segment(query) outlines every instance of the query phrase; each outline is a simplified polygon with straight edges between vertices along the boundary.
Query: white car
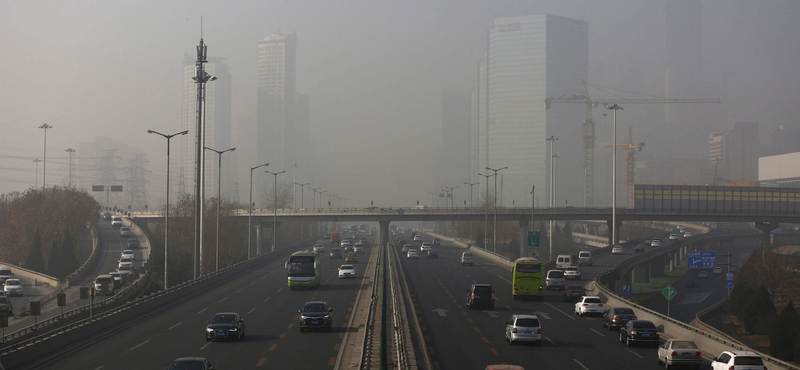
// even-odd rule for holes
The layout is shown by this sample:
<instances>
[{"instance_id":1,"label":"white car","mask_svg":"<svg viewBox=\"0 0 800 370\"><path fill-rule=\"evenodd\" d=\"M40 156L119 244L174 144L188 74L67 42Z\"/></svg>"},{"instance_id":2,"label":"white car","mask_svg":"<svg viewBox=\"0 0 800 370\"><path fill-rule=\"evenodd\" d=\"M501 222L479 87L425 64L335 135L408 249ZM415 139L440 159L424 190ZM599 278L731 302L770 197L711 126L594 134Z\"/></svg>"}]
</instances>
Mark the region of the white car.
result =
<instances>
[{"instance_id":1,"label":"white car","mask_svg":"<svg viewBox=\"0 0 800 370\"><path fill-rule=\"evenodd\" d=\"M537 345L541 345L542 341L542 330L539 318L535 315L519 314L514 314L506 324L505 337L508 342L512 344L519 342L533 342Z\"/></svg>"},{"instance_id":2,"label":"white car","mask_svg":"<svg viewBox=\"0 0 800 370\"><path fill-rule=\"evenodd\" d=\"M10 296L14 295L19 296L23 296L23 288L21 283L19 279L6 279L4 287L4 292L6 296Z\"/></svg>"},{"instance_id":3,"label":"white car","mask_svg":"<svg viewBox=\"0 0 800 370\"><path fill-rule=\"evenodd\" d=\"M122 217L120 216L112 216L111 221L111 225L114 226L122 226L123 224Z\"/></svg>"},{"instance_id":4,"label":"white car","mask_svg":"<svg viewBox=\"0 0 800 370\"><path fill-rule=\"evenodd\" d=\"M120 268L120 269L124 266L128 266L132 268L133 266L133 260L129 258L121 258L118 264L118 268Z\"/></svg>"},{"instance_id":5,"label":"white car","mask_svg":"<svg viewBox=\"0 0 800 370\"><path fill-rule=\"evenodd\" d=\"M313 246L313 251L320 253L324 253L325 251L324 245L320 244L317 244Z\"/></svg>"},{"instance_id":6,"label":"white car","mask_svg":"<svg viewBox=\"0 0 800 370\"><path fill-rule=\"evenodd\" d=\"M581 272L577 267L573 266L564 269L564 273L565 279L569 279L580 280L581 278Z\"/></svg>"},{"instance_id":7,"label":"white car","mask_svg":"<svg viewBox=\"0 0 800 370\"><path fill-rule=\"evenodd\" d=\"M711 365L711 370L745 370L758 369L756 370L766 369L762 359L758 353L751 351L723 351L721 354L713 359Z\"/></svg>"},{"instance_id":8,"label":"white car","mask_svg":"<svg viewBox=\"0 0 800 370\"><path fill-rule=\"evenodd\" d=\"M419 259L419 252L415 249L410 249L407 253L407 259Z\"/></svg>"},{"instance_id":9,"label":"white car","mask_svg":"<svg viewBox=\"0 0 800 370\"><path fill-rule=\"evenodd\" d=\"M575 307L574 314L581 316L588 314L602 315L605 309L601 299L599 296L584 296L580 301L576 302Z\"/></svg>"},{"instance_id":10,"label":"white car","mask_svg":"<svg viewBox=\"0 0 800 370\"><path fill-rule=\"evenodd\" d=\"M347 264L343 265L341 265L338 269L338 276L340 279L345 278L355 278L356 276L356 269L353 265Z\"/></svg>"},{"instance_id":11,"label":"white car","mask_svg":"<svg viewBox=\"0 0 800 370\"><path fill-rule=\"evenodd\" d=\"M671 233L669 236L669 240L678 240L678 235L674 233Z\"/></svg>"},{"instance_id":12,"label":"white car","mask_svg":"<svg viewBox=\"0 0 800 370\"><path fill-rule=\"evenodd\" d=\"M413 239L413 241L420 241L422 240L422 236L420 235L415 235Z\"/></svg>"},{"instance_id":13,"label":"white car","mask_svg":"<svg viewBox=\"0 0 800 370\"><path fill-rule=\"evenodd\" d=\"M420 248L421 253L422 252L426 252L431 250L432 248L432 246L430 242L423 242Z\"/></svg>"},{"instance_id":14,"label":"white car","mask_svg":"<svg viewBox=\"0 0 800 370\"><path fill-rule=\"evenodd\" d=\"M121 255L121 258L130 258L131 260L135 260L134 252L131 250L124 250Z\"/></svg>"},{"instance_id":15,"label":"white car","mask_svg":"<svg viewBox=\"0 0 800 370\"><path fill-rule=\"evenodd\" d=\"M363 244L358 243L353 246L353 252L363 254L364 252L364 248Z\"/></svg>"},{"instance_id":16,"label":"white car","mask_svg":"<svg viewBox=\"0 0 800 370\"><path fill-rule=\"evenodd\" d=\"M686 230L683 234L683 237L686 238L690 237L692 236L691 232L687 231Z\"/></svg>"},{"instance_id":17,"label":"white car","mask_svg":"<svg viewBox=\"0 0 800 370\"><path fill-rule=\"evenodd\" d=\"M120 230L120 236L131 236L132 234L130 227L121 227Z\"/></svg>"},{"instance_id":18,"label":"white car","mask_svg":"<svg viewBox=\"0 0 800 370\"><path fill-rule=\"evenodd\" d=\"M120 268L116 271L120 273L120 275L131 275L133 272L133 268L132 264L128 265L127 264L123 266L118 267Z\"/></svg>"},{"instance_id":19,"label":"white car","mask_svg":"<svg viewBox=\"0 0 800 370\"><path fill-rule=\"evenodd\" d=\"M661 240L655 239L653 239L650 245L652 246L650 247L660 247L662 245Z\"/></svg>"},{"instance_id":20,"label":"white car","mask_svg":"<svg viewBox=\"0 0 800 370\"><path fill-rule=\"evenodd\" d=\"M620 245L615 245L612 249L612 254L624 254L624 250L622 246Z\"/></svg>"}]
</instances>

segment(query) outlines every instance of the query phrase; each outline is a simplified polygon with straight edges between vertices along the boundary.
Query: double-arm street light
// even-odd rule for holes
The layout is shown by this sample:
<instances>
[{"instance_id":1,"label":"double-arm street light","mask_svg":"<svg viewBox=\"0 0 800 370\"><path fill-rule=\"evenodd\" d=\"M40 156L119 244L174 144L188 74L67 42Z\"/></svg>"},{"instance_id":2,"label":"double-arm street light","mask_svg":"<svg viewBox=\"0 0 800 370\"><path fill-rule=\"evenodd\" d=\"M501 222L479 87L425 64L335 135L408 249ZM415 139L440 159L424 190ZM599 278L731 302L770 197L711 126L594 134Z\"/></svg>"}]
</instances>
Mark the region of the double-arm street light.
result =
<instances>
[{"instance_id":1,"label":"double-arm street light","mask_svg":"<svg viewBox=\"0 0 800 370\"><path fill-rule=\"evenodd\" d=\"M168 264L168 242L169 220L169 206L170 184L170 139L175 136L188 134L188 130L182 131L174 134L168 135L152 130L148 130L148 133L159 135L167 139L167 154L166 177L166 195L165 218L164 265L164 289L168 289L168 272L167 268Z\"/></svg>"},{"instance_id":2,"label":"double-arm street light","mask_svg":"<svg viewBox=\"0 0 800 370\"><path fill-rule=\"evenodd\" d=\"M494 217L493 246L493 252L497 253L496 252L496 229L497 207L497 173L502 170L508 168L508 166L496 169L493 169L489 167L485 167L486 170L494 171L495 182L494 187Z\"/></svg>"},{"instance_id":3,"label":"double-arm street light","mask_svg":"<svg viewBox=\"0 0 800 370\"><path fill-rule=\"evenodd\" d=\"M250 179L249 204L248 209L249 207L248 226L248 261L251 257L251 222L253 202L252 201L252 189L253 175L253 171L258 168L268 166L270 163L265 163L254 167L251 167L250 172Z\"/></svg>"},{"instance_id":4,"label":"double-arm street light","mask_svg":"<svg viewBox=\"0 0 800 370\"><path fill-rule=\"evenodd\" d=\"M458 188L458 186L454 187L444 187L449 190L451 201L451 208L454 208L454 194L453 190Z\"/></svg>"},{"instance_id":5,"label":"double-arm street light","mask_svg":"<svg viewBox=\"0 0 800 370\"><path fill-rule=\"evenodd\" d=\"M617 236L616 213L616 164L617 160L616 156L617 150L613 148L612 173L612 242L611 240L612 245L617 244ZM612 145L616 147L616 134L617 112L618 110L622 110L624 109L616 104L613 105L606 108L614 111L613 124L613 138Z\"/></svg>"},{"instance_id":6,"label":"double-arm street light","mask_svg":"<svg viewBox=\"0 0 800 370\"><path fill-rule=\"evenodd\" d=\"M294 185L298 185L301 186L301 208L304 209L304 188L305 186L311 184L309 183L305 183L303 184L297 183L295 181Z\"/></svg>"},{"instance_id":7,"label":"double-arm street light","mask_svg":"<svg viewBox=\"0 0 800 370\"><path fill-rule=\"evenodd\" d=\"M222 154L228 152L237 150L235 147L220 151L205 146L205 150L209 150L218 154L218 188L216 223L216 252L215 271L218 271L219 265L219 226L220 210L222 202L221 201L221 164Z\"/></svg>"},{"instance_id":8,"label":"double-arm street light","mask_svg":"<svg viewBox=\"0 0 800 370\"><path fill-rule=\"evenodd\" d=\"M322 188L314 188L309 186L309 187L314 193L313 192L312 203L312 209L316 209L316 193Z\"/></svg>"},{"instance_id":9,"label":"double-arm street light","mask_svg":"<svg viewBox=\"0 0 800 370\"><path fill-rule=\"evenodd\" d=\"M274 201L274 207L273 228L272 232L273 236L272 251L273 253L275 251L276 239L276 228L277 206L277 196L278 198L277 189L277 175L287 172L284 170L279 172L275 172L265 171L265 172L274 176L274 195L273 193Z\"/></svg>"},{"instance_id":10,"label":"double-arm street light","mask_svg":"<svg viewBox=\"0 0 800 370\"><path fill-rule=\"evenodd\" d=\"M47 129L52 128L52 126L46 123L45 123L38 127L44 130L44 135L43 156L43 179L42 188L44 189L46 186L46 135Z\"/></svg>"},{"instance_id":11,"label":"double-arm street light","mask_svg":"<svg viewBox=\"0 0 800 370\"><path fill-rule=\"evenodd\" d=\"M437 192L428 192L428 194L430 194L432 198L431 197L432 201L431 207L434 208L435 208L435 201L434 197Z\"/></svg>"},{"instance_id":12,"label":"double-arm street light","mask_svg":"<svg viewBox=\"0 0 800 370\"><path fill-rule=\"evenodd\" d=\"M482 176L486 178L486 194L485 198L487 203L485 213L485 220L484 227L485 225L484 238L484 249L489 249L487 248L488 242L488 212L489 204L488 206L489 186L489 177L493 176L497 176L495 175L488 174L490 175L486 175L479 173L479 176Z\"/></svg>"},{"instance_id":13,"label":"double-arm street light","mask_svg":"<svg viewBox=\"0 0 800 370\"><path fill-rule=\"evenodd\" d=\"M470 187L470 208L473 208L473 198L474 200L473 193L473 186L479 184L479 182L473 183L464 182L464 184L469 185Z\"/></svg>"}]
</instances>

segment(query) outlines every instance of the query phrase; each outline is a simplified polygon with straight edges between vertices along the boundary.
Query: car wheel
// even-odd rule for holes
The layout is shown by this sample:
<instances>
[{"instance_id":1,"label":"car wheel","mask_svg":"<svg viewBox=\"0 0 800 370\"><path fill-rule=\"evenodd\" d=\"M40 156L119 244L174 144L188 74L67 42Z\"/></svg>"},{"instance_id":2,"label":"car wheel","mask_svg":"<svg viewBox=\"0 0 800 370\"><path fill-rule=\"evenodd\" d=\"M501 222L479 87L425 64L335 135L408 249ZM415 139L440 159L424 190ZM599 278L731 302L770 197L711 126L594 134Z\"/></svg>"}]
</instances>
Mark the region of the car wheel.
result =
<instances>
[{"instance_id":1,"label":"car wheel","mask_svg":"<svg viewBox=\"0 0 800 370\"><path fill-rule=\"evenodd\" d=\"M670 370L672 368L669 363L668 364L665 360L664 362L664 365L666 370Z\"/></svg>"},{"instance_id":2,"label":"car wheel","mask_svg":"<svg viewBox=\"0 0 800 370\"><path fill-rule=\"evenodd\" d=\"M660 356L658 356L658 365L662 365L663 363Z\"/></svg>"},{"instance_id":3,"label":"car wheel","mask_svg":"<svg viewBox=\"0 0 800 370\"><path fill-rule=\"evenodd\" d=\"M626 346L630 347L632 343L631 344L630 337L626 337L626 341L625 342Z\"/></svg>"},{"instance_id":4,"label":"car wheel","mask_svg":"<svg viewBox=\"0 0 800 370\"><path fill-rule=\"evenodd\" d=\"M619 336L619 342L622 343L624 342L624 339L622 333L620 333Z\"/></svg>"}]
</instances>

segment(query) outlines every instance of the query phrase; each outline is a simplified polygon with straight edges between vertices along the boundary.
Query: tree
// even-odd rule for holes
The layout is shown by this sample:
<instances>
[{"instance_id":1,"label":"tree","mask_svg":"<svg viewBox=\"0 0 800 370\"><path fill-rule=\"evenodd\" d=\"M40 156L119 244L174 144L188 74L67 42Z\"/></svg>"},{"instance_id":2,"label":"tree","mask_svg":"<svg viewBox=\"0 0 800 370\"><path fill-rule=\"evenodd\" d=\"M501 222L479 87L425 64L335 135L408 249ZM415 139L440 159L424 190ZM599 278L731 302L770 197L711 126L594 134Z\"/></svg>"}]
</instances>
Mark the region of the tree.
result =
<instances>
[{"instance_id":1,"label":"tree","mask_svg":"<svg viewBox=\"0 0 800 370\"><path fill-rule=\"evenodd\" d=\"M292 184L285 182L279 182L277 184L277 209L291 208L293 195L292 188ZM272 183L264 185L262 196L264 203L269 210L276 206L276 189L273 181Z\"/></svg>"},{"instance_id":2,"label":"tree","mask_svg":"<svg viewBox=\"0 0 800 370\"><path fill-rule=\"evenodd\" d=\"M41 234L38 228L35 233L33 242L32 242L25 261L22 265L23 268L33 271L42 272L42 273L46 272L46 268L44 259L42 251L42 245Z\"/></svg>"},{"instance_id":3,"label":"tree","mask_svg":"<svg viewBox=\"0 0 800 370\"><path fill-rule=\"evenodd\" d=\"M57 240L53 239L51 243L50 256L48 260L47 270L47 274L54 277L61 277L61 266L59 262L59 257L61 254L60 249L60 245Z\"/></svg>"},{"instance_id":4,"label":"tree","mask_svg":"<svg viewBox=\"0 0 800 370\"><path fill-rule=\"evenodd\" d=\"M776 311L771 296L764 285L760 286L752 300L750 301L745 310L744 321L745 330L751 333L768 333L776 316Z\"/></svg>"},{"instance_id":5,"label":"tree","mask_svg":"<svg viewBox=\"0 0 800 370\"><path fill-rule=\"evenodd\" d=\"M65 277L71 274L77 270L80 266L80 264L74 253L74 247L70 231L69 230L65 230L60 250L61 254L59 263L62 267L62 274L64 275L58 277Z\"/></svg>"},{"instance_id":6,"label":"tree","mask_svg":"<svg viewBox=\"0 0 800 370\"><path fill-rule=\"evenodd\" d=\"M787 306L781 312L777 317L770 333L770 355L786 361L791 361L794 359L795 341L800 333L800 318L797 314L790 299Z\"/></svg>"}]
</instances>

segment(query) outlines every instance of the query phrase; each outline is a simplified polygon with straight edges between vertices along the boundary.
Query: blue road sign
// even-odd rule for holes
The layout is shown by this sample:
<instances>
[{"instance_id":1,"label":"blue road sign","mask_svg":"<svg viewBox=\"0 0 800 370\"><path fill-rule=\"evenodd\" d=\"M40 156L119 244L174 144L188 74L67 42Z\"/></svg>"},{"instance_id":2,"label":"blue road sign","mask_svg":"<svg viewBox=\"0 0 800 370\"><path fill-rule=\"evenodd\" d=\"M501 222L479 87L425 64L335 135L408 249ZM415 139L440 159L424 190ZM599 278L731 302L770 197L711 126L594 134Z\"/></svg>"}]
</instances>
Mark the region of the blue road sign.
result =
<instances>
[{"instance_id":1,"label":"blue road sign","mask_svg":"<svg viewBox=\"0 0 800 370\"><path fill-rule=\"evenodd\" d=\"M688 251L687 254L688 269L713 269L716 265L716 252L710 251Z\"/></svg>"},{"instance_id":2,"label":"blue road sign","mask_svg":"<svg viewBox=\"0 0 800 370\"><path fill-rule=\"evenodd\" d=\"M623 288L623 296L631 296L632 294L632 286L630 285L624 285Z\"/></svg>"},{"instance_id":3,"label":"blue road sign","mask_svg":"<svg viewBox=\"0 0 800 370\"><path fill-rule=\"evenodd\" d=\"M734 278L733 273L726 273L726 288L733 288L734 286Z\"/></svg>"}]
</instances>

